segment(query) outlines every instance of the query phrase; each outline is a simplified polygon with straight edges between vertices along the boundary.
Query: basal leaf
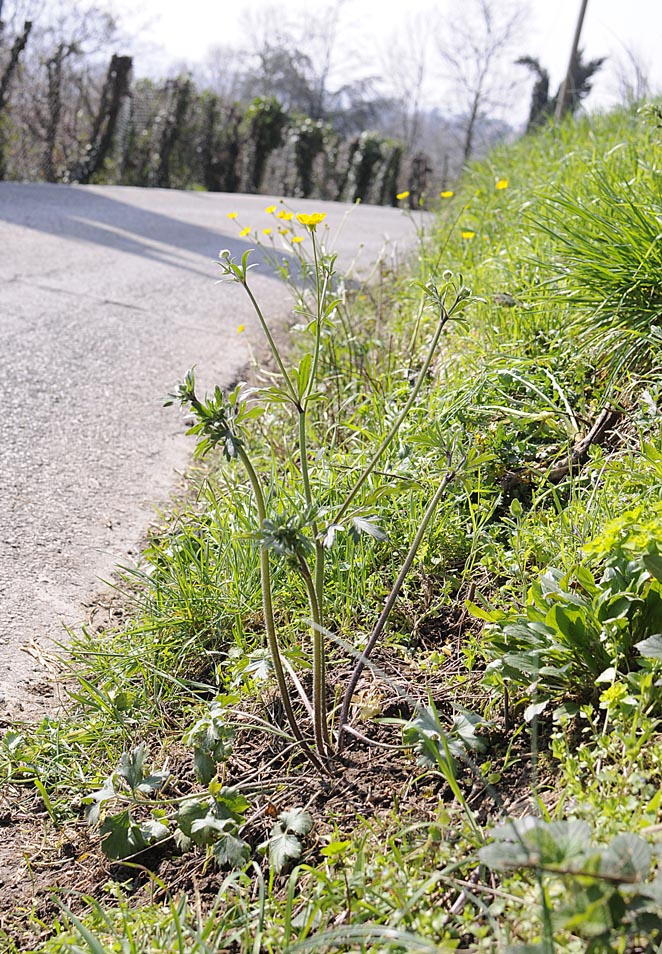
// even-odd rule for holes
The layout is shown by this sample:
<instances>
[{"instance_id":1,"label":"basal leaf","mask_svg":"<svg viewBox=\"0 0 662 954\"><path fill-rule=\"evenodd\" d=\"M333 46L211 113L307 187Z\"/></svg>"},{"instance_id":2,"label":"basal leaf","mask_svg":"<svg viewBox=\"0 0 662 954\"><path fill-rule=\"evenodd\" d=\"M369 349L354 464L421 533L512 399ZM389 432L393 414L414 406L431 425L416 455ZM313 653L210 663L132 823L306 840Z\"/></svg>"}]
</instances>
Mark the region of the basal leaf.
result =
<instances>
[{"instance_id":1,"label":"basal leaf","mask_svg":"<svg viewBox=\"0 0 662 954\"><path fill-rule=\"evenodd\" d=\"M143 781L144 775L143 767L146 754L146 748L145 743L142 743L129 752L124 752L121 757L120 762L117 770L117 774L125 779L132 791L135 791Z\"/></svg>"},{"instance_id":2,"label":"basal leaf","mask_svg":"<svg viewBox=\"0 0 662 954\"><path fill-rule=\"evenodd\" d=\"M299 835L306 835L312 830L314 823L312 815L300 807L292 810L282 812L279 816L279 820L282 825L284 830Z\"/></svg>"},{"instance_id":3,"label":"basal leaf","mask_svg":"<svg viewBox=\"0 0 662 954\"><path fill-rule=\"evenodd\" d=\"M274 826L274 828L268 843L269 849L269 856L270 862L276 872L280 873L289 862L296 860L301 856L302 850L302 844L298 837L294 834L283 830L280 825Z\"/></svg>"},{"instance_id":4,"label":"basal leaf","mask_svg":"<svg viewBox=\"0 0 662 954\"><path fill-rule=\"evenodd\" d=\"M140 826L132 819L130 812L126 810L116 815L106 818L101 828L101 835L104 836L101 847L105 855L112 859L122 859L134 854L146 848L149 843L146 839Z\"/></svg>"},{"instance_id":5,"label":"basal leaf","mask_svg":"<svg viewBox=\"0 0 662 954\"><path fill-rule=\"evenodd\" d=\"M649 873L651 862L651 851L647 842L639 836L629 833L625 833L615 837L608 847L601 853L600 872L610 877L620 878L624 881L639 881L645 879Z\"/></svg>"},{"instance_id":6,"label":"basal leaf","mask_svg":"<svg viewBox=\"0 0 662 954\"><path fill-rule=\"evenodd\" d=\"M228 866L235 867L240 865L249 857L250 851L249 847L245 841L227 832L222 834L213 846L212 853L219 866Z\"/></svg>"},{"instance_id":7,"label":"basal leaf","mask_svg":"<svg viewBox=\"0 0 662 954\"><path fill-rule=\"evenodd\" d=\"M97 825L99 820L101 805L105 802L116 797L113 776L111 775L105 780L101 789L89 794L82 799L83 803L87 805L86 812L86 819L90 825Z\"/></svg>"}]
</instances>

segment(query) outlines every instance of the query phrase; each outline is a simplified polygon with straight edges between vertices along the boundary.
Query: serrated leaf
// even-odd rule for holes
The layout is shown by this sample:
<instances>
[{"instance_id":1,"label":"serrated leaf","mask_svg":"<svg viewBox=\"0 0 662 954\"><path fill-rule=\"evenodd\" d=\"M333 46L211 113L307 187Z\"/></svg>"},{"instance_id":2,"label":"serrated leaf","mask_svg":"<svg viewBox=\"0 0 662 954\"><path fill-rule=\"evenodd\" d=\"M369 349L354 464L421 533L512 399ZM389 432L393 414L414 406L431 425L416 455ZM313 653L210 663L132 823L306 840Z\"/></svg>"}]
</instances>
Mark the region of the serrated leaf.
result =
<instances>
[{"instance_id":1,"label":"serrated leaf","mask_svg":"<svg viewBox=\"0 0 662 954\"><path fill-rule=\"evenodd\" d=\"M612 877L621 878L625 881L637 881L645 879L649 873L651 862L651 851L647 842L639 836L627 833L617 836L601 854L600 865L600 873Z\"/></svg>"},{"instance_id":2,"label":"serrated leaf","mask_svg":"<svg viewBox=\"0 0 662 954\"><path fill-rule=\"evenodd\" d=\"M203 749L195 747L194 750L194 768L196 777L202 784L207 785L215 777L217 769L216 763Z\"/></svg>"},{"instance_id":3,"label":"serrated leaf","mask_svg":"<svg viewBox=\"0 0 662 954\"><path fill-rule=\"evenodd\" d=\"M238 837L229 833L224 833L213 846L212 853L219 866L239 866L249 857L250 851L248 844Z\"/></svg>"},{"instance_id":4,"label":"serrated leaf","mask_svg":"<svg viewBox=\"0 0 662 954\"><path fill-rule=\"evenodd\" d=\"M140 824L141 830L143 835L146 840L150 844L154 842L160 841L169 836L169 828L167 824L156 819L151 819Z\"/></svg>"},{"instance_id":5,"label":"serrated leaf","mask_svg":"<svg viewBox=\"0 0 662 954\"><path fill-rule=\"evenodd\" d=\"M302 850L302 845L299 839L296 835L283 830L280 826L275 826L268 843L270 863L276 872L280 873L289 862L296 860L301 856Z\"/></svg>"},{"instance_id":6,"label":"serrated leaf","mask_svg":"<svg viewBox=\"0 0 662 954\"><path fill-rule=\"evenodd\" d=\"M106 818L100 830L103 837L101 847L104 854L111 859L121 859L137 853L147 847L148 843L139 825L132 819L130 812L126 810L114 816Z\"/></svg>"},{"instance_id":7,"label":"serrated leaf","mask_svg":"<svg viewBox=\"0 0 662 954\"><path fill-rule=\"evenodd\" d=\"M143 767L146 754L146 747L144 742L139 745L129 752L124 752L121 757L119 765L117 769L117 774L125 779L132 791L135 791L144 779Z\"/></svg>"},{"instance_id":8,"label":"serrated leaf","mask_svg":"<svg viewBox=\"0 0 662 954\"><path fill-rule=\"evenodd\" d=\"M113 777L111 774L104 782L102 788L86 796L82 800L83 804L89 805L86 809L86 818L89 824L94 826L99 823L101 804L112 799L116 796Z\"/></svg>"},{"instance_id":9,"label":"serrated leaf","mask_svg":"<svg viewBox=\"0 0 662 954\"><path fill-rule=\"evenodd\" d=\"M250 804L246 798L237 790L233 788L220 786L214 779L210 784L209 790L214 799L215 807L215 811L219 818L230 818L239 823L243 822L245 814Z\"/></svg>"},{"instance_id":10,"label":"serrated leaf","mask_svg":"<svg viewBox=\"0 0 662 954\"><path fill-rule=\"evenodd\" d=\"M180 804L176 817L176 820L180 830L186 837L190 838L192 833L192 825L198 819L204 818L208 814L210 807L210 798L206 797L194 798L188 799Z\"/></svg>"},{"instance_id":11,"label":"serrated leaf","mask_svg":"<svg viewBox=\"0 0 662 954\"><path fill-rule=\"evenodd\" d=\"M184 833L180 828L176 828L173 834L174 840L177 847L183 853L190 851L193 845L192 839L186 835Z\"/></svg>"},{"instance_id":12,"label":"serrated leaf","mask_svg":"<svg viewBox=\"0 0 662 954\"><path fill-rule=\"evenodd\" d=\"M302 809L294 809L282 812L279 816L279 821L285 831L300 835L306 835L312 830L314 823L312 815L308 812Z\"/></svg>"},{"instance_id":13,"label":"serrated leaf","mask_svg":"<svg viewBox=\"0 0 662 954\"><path fill-rule=\"evenodd\" d=\"M213 845L222 835L227 834L229 829L234 829L235 825L232 819L220 819L211 813L207 813L204 817L194 819L191 824L191 837L194 843L200 845Z\"/></svg>"},{"instance_id":14,"label":"serrated leaf","mask_svg":"<svg viewBox=\"0 0 662 954\"><path fill-rule=\"evenodd\" d=\"M164 786L170 775L168 771L153 772L148 776L138 785L137 790L144 794L150 794L161 789Z\"/></svg>"}]
</instances>

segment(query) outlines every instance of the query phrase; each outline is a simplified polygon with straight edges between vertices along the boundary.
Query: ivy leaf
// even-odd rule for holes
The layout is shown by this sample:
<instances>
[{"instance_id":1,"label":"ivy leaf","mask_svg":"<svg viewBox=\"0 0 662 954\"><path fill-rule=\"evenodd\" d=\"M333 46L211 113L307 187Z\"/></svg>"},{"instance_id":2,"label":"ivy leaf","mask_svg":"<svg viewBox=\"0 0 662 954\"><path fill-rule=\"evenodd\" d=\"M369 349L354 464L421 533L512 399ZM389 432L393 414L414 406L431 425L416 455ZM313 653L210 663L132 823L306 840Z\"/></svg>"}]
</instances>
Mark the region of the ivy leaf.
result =
<instances>
[{"instance_id":1,"label":"ivy leaf","mask_svg":"<svg viewBox=\"0 0 662 954\"><path fill-rule=\"evenodd\" d=\"M226 866L236 867L240 865L249 857L250 851L249 847L245 841L227 832L222 834L218 841L213 845L212 853L219 866Z\"/></svg>"},{"instance_id":2,"label":"ivy leaf","mask_svg":"<svg viewBox=\"0 0 662 954\"><path fill-rule=\"evenodd\" d=\"M103 852L109 859L123 859L140 851L149 846L141 828L131 817L130 812L127 810L106 819L101 827L101 835L104 836L101 846Z\"/></svg>"},{"instance_id":3,"label":"ivy leaf","mask_svg":"<svg viewBox=\"0 0 662 954\"><path fill-rule=\"evenodd\" d=\"M114 784L114 778L111 774L104 782L102 788L86 796L82 799L83 803L90 806L86 808L86 818L89 824L93 826L98 824L100 816L101 805L105 802L114 798L116 795Z\"/></svg>"}]
</instances>

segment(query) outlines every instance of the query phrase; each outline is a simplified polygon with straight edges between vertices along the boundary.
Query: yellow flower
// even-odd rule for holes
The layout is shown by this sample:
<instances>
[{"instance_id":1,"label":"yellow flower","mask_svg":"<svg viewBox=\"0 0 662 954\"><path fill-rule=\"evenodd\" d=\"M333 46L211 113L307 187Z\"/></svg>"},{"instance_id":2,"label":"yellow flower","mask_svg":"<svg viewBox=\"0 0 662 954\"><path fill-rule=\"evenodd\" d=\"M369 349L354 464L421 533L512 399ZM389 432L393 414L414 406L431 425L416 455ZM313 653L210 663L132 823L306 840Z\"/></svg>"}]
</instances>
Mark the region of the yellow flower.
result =
<instances>
[{"instance_id":1,"label":"yellow flower","mask_svg":"<svg viewBox=\"0 0 662 954\"><path fill-rule=\"evenodd\" d=\"M238 213L236 212L229 212L227 215L228 218L233 220L237 218Z\"/></svg>"},{"instance_id":2,"label":"yellow flower","mask_svg":"<svg viewBox=\"0 0 662 954\"><path fill-rule=\"evenodd\" d=\"M495 187L498 190L502 190L508 187L510 180L502 178L496 182Z\"/></svg>"},{"instance_id":3,"label":"yellow flower","mask_svg":"<svg viewBox=\"0 0 662 954\"><path fill-rule=\"evenodd\" d=\"M269 235L272 233L272 228L264 228L262 231L263 234L268 236Z\"/></svg>"},{"instance_id":4,"label":"yellow flower","mask_svg":"<svg viewBox=\"0 0 662 954\"><path fill-rule=\"evenodd\" d=\"M461 232L461 235L463 239L471 239L476 235L475 231L471 230L465 230Z\"/></svg>"},{"instance_id":5,"label":"yellow flower","mask_svg":"<svg viewBox=\"0 0 662 954\"><path fill-rule=\"evenodd\" d=\"M300 236L293 236L291 240L292 243L295 244L300 243L304 241L304 238Z\"/></svg>"},{"instance_id":6,"label":"yellow flower","mask_svg":"<svg viewBox=\"0 0 662 954\"><path fill-rule=\"evenodd\" d=\"M276 207L275 205L271 205L265 208L265 212L268 214L272 214L276 211Z\"/></svg>"},{"instance_id":7,"label":"yellow flower","mask_svg":"<svg viewBox=\"0 0 662 954\"><path fill-rule=\"evenodd\" d=\"M397 194L396 197L397 200L403 200L408 198L410 194L410 192L408 191L404 191Z\"/></svg>"},{"instance_id":8,"label":"yellow flower","mask_svg":"<svg viewBox=\"0 0 662 954\"><path fill-rule=\"evenodd\" d=\"M452 190L445 190L440 193L440 197L443 199L447 199L453 197L454 193Z\"/></svg>"},{"instance_id":9,"label":"yellow flower","mask_svg":"<svg viewBox=\"0 0 662 954\"><path fill-rule=\"evenodd\" d=\"M247 226L248 227L246 227L240 231L239 236L243 238L250 234L251 230L251 228Z\"/></svg>"},{"instance_id":10,"label":"yellow flower","mask_svg":"<svg viewBox=\"0 0 662 954\"><path fill-rule=\"evenodd\" d=\"M318 224L324 221L326 217L326 213L315 213L311 214L299 213L296 217L299 223L312 230L314 230Z\"/></svg>"},{"instance_id":11,"label":"yellow flower","mask_svg":"<svg viewBox=\"0 0 662 954\"><path fill-rule=\"evenodd\" d=\"M294 215L294 212L287 212L283 210L277 213L277 218L287 221L291 221Z\"/></svg>"},{"instance_id":12,"label":"yellow flower","mask_svg":"<svg viewBox=\"0 0 662 954\"><path fill-rule=\"evenodd\" d=\"M236 330L239 335L245 331L245 326L244 324L240 324L237 328Z\"/></svg>"},{"instance_id":13,"label":"yellow flower","mask_svg":"<svg viewBox=\"0 0 662 954\"><path fill-rule=\"evenodd\" d=\"M278 230L279 234L283 235L287 235L290 231L290 229L286 227L280 227Z\"/></svg>"}]
</instances>

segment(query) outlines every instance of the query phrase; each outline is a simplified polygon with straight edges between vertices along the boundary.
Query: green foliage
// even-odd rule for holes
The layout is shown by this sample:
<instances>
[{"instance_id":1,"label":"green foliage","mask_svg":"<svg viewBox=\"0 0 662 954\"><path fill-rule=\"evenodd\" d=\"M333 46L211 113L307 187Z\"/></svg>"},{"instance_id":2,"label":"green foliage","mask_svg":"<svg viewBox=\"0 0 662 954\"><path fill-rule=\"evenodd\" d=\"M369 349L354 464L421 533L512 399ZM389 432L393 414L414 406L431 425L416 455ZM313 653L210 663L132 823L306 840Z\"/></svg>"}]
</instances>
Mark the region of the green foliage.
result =
<instances>
[{"instance_id":1,"label":"green foliage","mask_svg":"<svg viewBox=\"0 0 662 954\"><path fill-rule=\"evenodd\" d=\"M480 860L490 868L501 871L517 868L529 868L541 873L561 877L566 890L551 915L554 928L568 930L588 940L587 952L614 951L611 941L617 931L621 942L634 942L643 937L658 944L662 938L662 875L647 883L651 865L651 851L647 842L639 836L627 833L616 836L605 848L592 844L590 826L578 821L546 822L529 815L502 825L493 832L494 841L479 851Z\"/></svg>"},{"instance_id":2,"label":"green foliage","mask_svg":"<svg viewBox=\"0 0 662 954\"><path fill-rule=\"evenodd\" d=\"M656 160L659 148L652 144L644 153L641 143L635 148L624 143L609 151L601 163L587 163L582 177L569 187L559 189L542 204L540 225L549 232L555 246L552 261L541 264L571 308L572 319L581 340L595 353L597 361L614 375L629 370L643 370L656 361L660 343L658 327L662 318L662 298L657 281L662 265L662 240L660 236L660 189L662 170Z\"/></svg>"},{"instance_id":3,"label":"green foliage","mask_svg":"<svg viewBox=\"0 0 662 954\"><path fill-rule=\"evenodd\" d=\"M248 191L259 192L269 156L281 143L288 120L286 114L277 99L271 98L255 98L247 109L244 120L244 124L249 141L248 170L246 178Z\"/></svg>"},{"instance_id":4,"label":"green foliage","mask_svg":"<svg viewBox=\"0 0 662 954\"><path fill-rule=\"evenodd\" d=\"M586 546L586 554L599 559L602 572L597 579L585 563L566 573L550 568L529 590L525 614L502 614L486 628L485 643L491 659L486 680L514 686L533 702L524 713L527 721L544 711L549 703L596 701L602 684L615 684L619 677L646 666L645 659L662 658L655 636L662 630L662 566L660 544L659 516L646 516L642 507L608 524L603 534ZM612 693L628 694L625 690L613 688Z\"/></svg>"}]
</instances>

